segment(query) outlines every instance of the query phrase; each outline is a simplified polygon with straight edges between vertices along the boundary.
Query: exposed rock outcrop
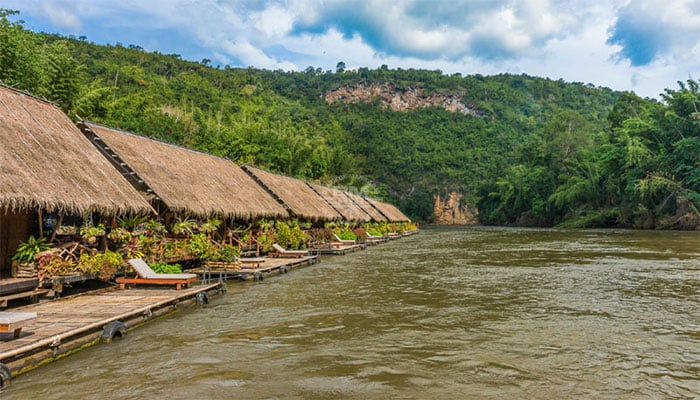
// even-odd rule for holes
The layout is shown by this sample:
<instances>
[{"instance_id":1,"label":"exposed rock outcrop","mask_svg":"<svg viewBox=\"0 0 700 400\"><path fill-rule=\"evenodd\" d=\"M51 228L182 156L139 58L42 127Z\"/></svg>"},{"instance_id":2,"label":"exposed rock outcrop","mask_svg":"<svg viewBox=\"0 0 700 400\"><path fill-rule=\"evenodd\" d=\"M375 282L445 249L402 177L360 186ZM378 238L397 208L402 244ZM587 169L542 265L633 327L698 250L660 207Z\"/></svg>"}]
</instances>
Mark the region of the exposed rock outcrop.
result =
<instances>
[{"instance_id":1,"label":"exposed rock outcrop","mask_svg":"<svg viewBox=\"0 0 700 400\"><path fill-rule=\"evenodd\" d=\"M434 207L434 219L436 224L441 225L474 225L478 223L476 210L472 210L468 205L461 204L462 194L455 192L451 192L444 200L438 195L433 196L435 200Z\"/></svg>"},{"instance_id":2,"label":"exposed rock outcrop","mask_svg":"<svg viewBox=\"0 0 700 400\"><path fill-rule=\"evenodd\" d=\"M460 100L464 93L442 94L435 93L425 94L423 88L417 87L409 87L405 89L399 89L390 83L372 83L368 84L348 85L326 93L325 100L329 104L337 101L347 103L370 102L377 100L384 107L397 111L405 111L418 108L433 107L439 107L452 112L457 112L467 115L476 116L480 114L475 110L470 108Z\"/></svg>"}]
</instances>

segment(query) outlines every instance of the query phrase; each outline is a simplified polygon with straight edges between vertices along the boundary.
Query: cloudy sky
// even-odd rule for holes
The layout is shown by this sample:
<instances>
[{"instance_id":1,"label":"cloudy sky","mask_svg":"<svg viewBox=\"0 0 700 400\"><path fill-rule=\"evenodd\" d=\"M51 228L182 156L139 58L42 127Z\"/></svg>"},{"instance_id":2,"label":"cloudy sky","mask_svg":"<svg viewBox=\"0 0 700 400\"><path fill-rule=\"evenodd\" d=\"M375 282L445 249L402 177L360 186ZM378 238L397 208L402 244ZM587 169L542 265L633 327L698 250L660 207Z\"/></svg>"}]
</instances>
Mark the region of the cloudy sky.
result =
<instances>
[{"instance_id":1,"label":"cloudy sky","mask_svg":"<svg viewBox=\"0 0 700 400\"><path fill-rule=\"evenodd\" d=\"M104 44L138 45L149 51L180 54L183 59L198 61L207 58L215 65L290 70L303 70L310 66L334 71L338 62L343 61L348 69L366 67L373 69L385 64L390 68L421 68L452 73L489 75L500 73L525 74L610 87L616 90L631 90L642 96L658 98L665 88L678 89L677 81L700 78L700 0L2 0L0 8L19 10L28 30L88 37L89 41Z\"/></svg>"}]
</instances>

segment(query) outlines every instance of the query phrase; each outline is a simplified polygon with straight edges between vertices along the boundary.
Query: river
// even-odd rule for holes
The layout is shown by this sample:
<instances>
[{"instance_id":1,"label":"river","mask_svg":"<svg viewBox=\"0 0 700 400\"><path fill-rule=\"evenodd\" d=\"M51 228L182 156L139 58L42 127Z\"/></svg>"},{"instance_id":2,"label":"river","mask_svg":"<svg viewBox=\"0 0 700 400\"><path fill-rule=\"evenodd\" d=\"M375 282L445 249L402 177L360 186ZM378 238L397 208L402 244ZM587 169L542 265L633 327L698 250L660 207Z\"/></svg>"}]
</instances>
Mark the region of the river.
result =
<instances>
[{"instance_id":1,"label":"river","mask_svg":"<svg viewBox=\"0 0 700 400\"><path fill-rule=\"evenodd\" d=\"M659 399L700 397L700 232L683 232L425 227L420 234L344 256L324 257L321 263L257 282L229 283L227 295L214 297L208 306L177 313L130 331L127 336L112 343L95 346L15 378L2 399L331 399L507 399Z\"/></svg>"}]
</instances>

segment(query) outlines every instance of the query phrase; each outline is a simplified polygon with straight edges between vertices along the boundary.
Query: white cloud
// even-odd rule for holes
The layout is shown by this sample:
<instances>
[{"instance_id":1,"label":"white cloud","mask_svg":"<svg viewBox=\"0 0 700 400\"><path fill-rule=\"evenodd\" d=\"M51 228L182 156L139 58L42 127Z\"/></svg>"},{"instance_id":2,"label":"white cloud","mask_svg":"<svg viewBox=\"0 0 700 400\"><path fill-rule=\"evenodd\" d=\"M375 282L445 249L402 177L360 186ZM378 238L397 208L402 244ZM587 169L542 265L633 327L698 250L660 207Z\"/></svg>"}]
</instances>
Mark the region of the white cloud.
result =
<instances>
[{"instance_id":1,"label":"white cloud","mask_svg":"<svg viewBox=\"0 0 700 400\"><path fill-rule=\"evenodd\" d=\"M42 2L42 9L46 17L57 27L71 31L78 31L81 27L81 23L79 19L75 14L65 7L51 2Z\"/></svg>"},{"instance_id":2,"label":"white cloud","mask_svg":"<svg viewBox=\"0 0 700 400\"><path fill-rule=\"evenodd\" d=\"M120 0L57 0L47 1L7 0L6 8L22 10L21 18L28 19L25 11L43 31L90 36L102 28L101 37L110 37L108 32L129 30L133 44L159 43L147 35L157 31L166 39L169 31L199 44L201 48L174 50L187 58L189 52L201 58L203 53L217 63L285 70L302 70L309 66L333 70L337 62L344 61L348 69L362 67L375 68L382 64L395 68L422 68L467 74L513 72L606 86L621 90L632 89L645 96L654 96L700 69L700 0L405 0L398 2L391 0ZM631 18L637 15L651 16L663 32L673 38L649 64L634 67L620 56L624 43L608 43L609 35L622 11ZM142 42L133 42L140 32L144 32ZM112 43L127 40L113 36ZM168 43L171 50L182 43Z\"/></svg>"}]
</instances>

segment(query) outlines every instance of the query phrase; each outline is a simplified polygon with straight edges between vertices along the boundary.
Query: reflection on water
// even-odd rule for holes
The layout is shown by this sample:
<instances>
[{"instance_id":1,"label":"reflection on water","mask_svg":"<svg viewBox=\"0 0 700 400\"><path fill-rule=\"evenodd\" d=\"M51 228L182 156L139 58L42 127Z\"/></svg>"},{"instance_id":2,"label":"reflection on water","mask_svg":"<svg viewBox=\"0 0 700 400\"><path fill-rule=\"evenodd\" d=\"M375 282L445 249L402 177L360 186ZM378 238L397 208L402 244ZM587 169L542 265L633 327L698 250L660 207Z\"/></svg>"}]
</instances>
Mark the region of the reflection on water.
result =
<instances>
[{"instance_id":1,"label":"reflection on water","mask_svg":"<svg viewBox=\"0 0 700 400\"><path fill-rule=\"evenodd\" d=\"M96 398L106 395L113 399L154 398L186 399L335 398L456 398L620 398L700 398L700 234L692 232L581 231L480 228L426 228L418 235L342 257L326 258L320 264L262 281L229 285L229 294L213 299L208 307L168 317L133 331L122 340L89 349L16 378L3 396L8 399L45 398L57 399Z\"/></svg>"}]
</instances>

